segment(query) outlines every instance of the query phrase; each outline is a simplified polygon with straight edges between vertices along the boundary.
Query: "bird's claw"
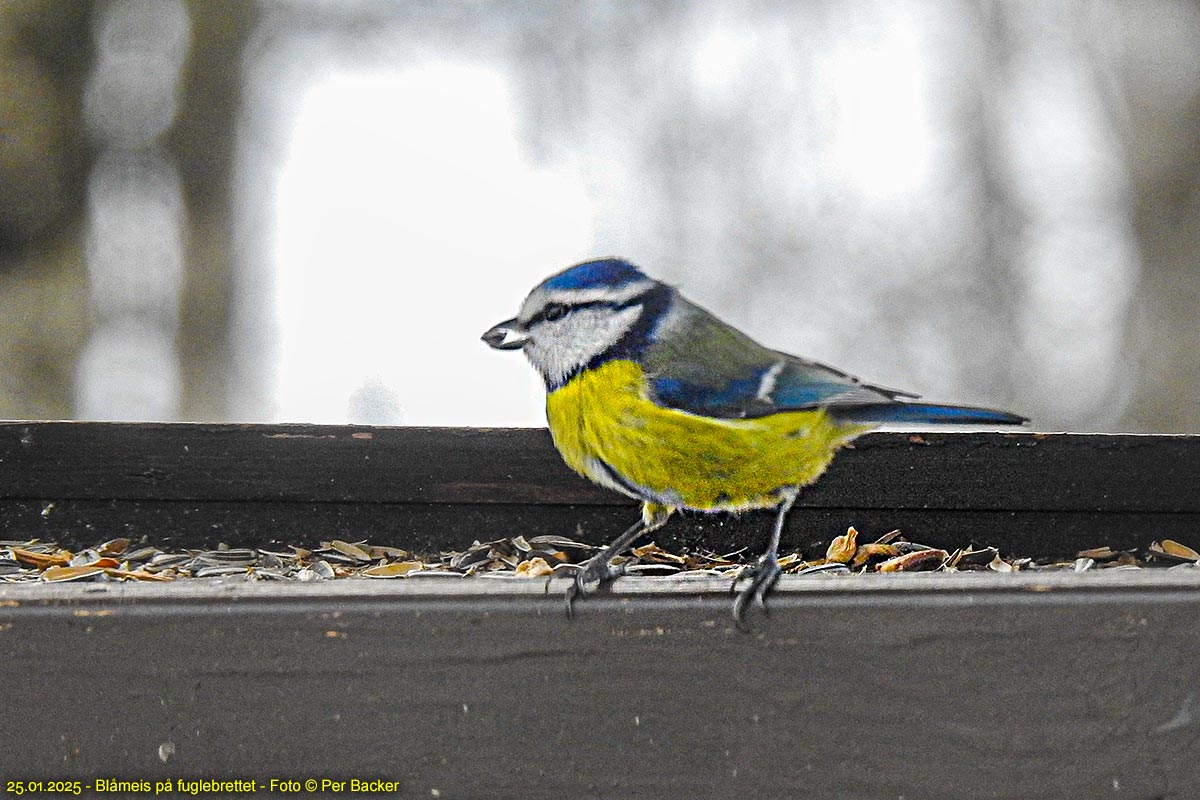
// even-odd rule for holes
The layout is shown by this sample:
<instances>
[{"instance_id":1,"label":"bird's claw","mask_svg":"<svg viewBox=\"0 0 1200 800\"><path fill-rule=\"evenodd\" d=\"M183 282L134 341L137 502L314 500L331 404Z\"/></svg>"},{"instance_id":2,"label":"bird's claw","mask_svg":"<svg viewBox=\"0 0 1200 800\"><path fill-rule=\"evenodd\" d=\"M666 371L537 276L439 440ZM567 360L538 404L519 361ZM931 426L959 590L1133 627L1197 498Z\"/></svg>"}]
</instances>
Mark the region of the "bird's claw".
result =
<instances>
[{"instance_id":1,"label":"bird's claw","mask_svg":"<svg viewBox=\"0 0 1200 800\"><path fill-rule=\"evenodd\" d=\"M769 553L761 557L755 565L743 571L735 580L730 590L737 593L732 610L735 623L739 630L748 631L745 619L746 613L751 601L767 616L769 612L766 602L766 596L779 579L782 571L775 556ZM736 586L744 577L750 582L739 591Z\"/></svg>"},{"instance_id":2,"label":"bird's claw","mask_svg":"<svg viewBox=\"0 0 1200 800\"><path fill-rule=\"evenodd\" d=\"M566 611L568 618L573 617L573 605L576 599L586 594L593 589L597 589L609 583L617 577L623 575L625 571L623 566L615 566L601 556L596 556L586 562L574 575L566 590L565 596L566 606Z\"/></svg>"}]
</instances>

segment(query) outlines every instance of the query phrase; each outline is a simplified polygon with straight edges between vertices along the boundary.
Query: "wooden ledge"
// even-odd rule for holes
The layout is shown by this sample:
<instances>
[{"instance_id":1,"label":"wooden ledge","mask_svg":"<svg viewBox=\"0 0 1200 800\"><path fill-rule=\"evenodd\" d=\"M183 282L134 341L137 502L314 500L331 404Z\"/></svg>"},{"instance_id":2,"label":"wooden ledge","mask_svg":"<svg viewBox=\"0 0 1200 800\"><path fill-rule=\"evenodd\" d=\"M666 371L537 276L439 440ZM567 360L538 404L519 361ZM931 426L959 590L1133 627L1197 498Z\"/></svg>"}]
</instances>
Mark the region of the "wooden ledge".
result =
<instances>
[{"instance_id":1,"label":"wooden ledge","mask_svg":"<svg viewBox=\"0 0 1200 800\"><path fill-rule=\"evenodd\" d=\"M513 577L510 572L467 577L442 574L383 580L353 578L305 583L290 581L251 581L241 577L179 579L170 583L116 581L100 583L0 583L0 616L38 609L60 609L69 614L77 607L107 606L117 613L124 607L161 603L251 605L257 602L309 602L323 606L344 603L375 603L387 607L422 601L504 606L513 601L548 612L562 609L568 579L562 576L551 579ZM1147 593L1164 598L1178 594L1192 601L1193 593L1200 591L1200 566L1179 568L1101 569L1078 573L1067 570L1027 571L1014 573L976 572L782 576L771 595L772 608L809 607L814 603L836 602L974 604L986 602L1011 603L1013 595L1026 596L1049 604L1097 599L1116 593ZM730 579L710 575L685 573L666 577L622 577L600 592L585 596L577 610L627 608L631 601L671 606L701 603L722 607L730 605Z\"/></svg>"},{"instance_id":2,"label":"wooden ledge","mask_svg":"<svg viewBox=\"0 0 1200 800\"><path fill-rule=\"evenodd\" d=\"M1090 574L907 576L783 580L768 617L754 616L750 635L733 630L723 580L623 578L613 593L589 598L566 620L558 593L547 597L536 580L424 579L262 585L193 579L169 586L12 585L0 588L0 680L5 688L5 779L360 778L396 780L402 797L641 798L805 797L836 798L1095 797L1192 797L1200 790L1195 748L1200 729L1200 648L1200 570L1146 570Z\"/></svg>"},{"instance_id":3,"label":"wooden ledge","mask_svg":"<svg viewBox=\"0 0 1200 800\"><path fill-rule=\"evenodd\" d=\"M0 422L0 537L47 539L82 547L113 536L146 537L163 546L194 547L312 544L324 539L367 540L420 550L460 548L477 539L564 532L592 543L606 543L636 515L636 503L596 487L565 469L543 429L374 428L345 426L149 424ZM803 493L785 531L784 547L813 552L853 524L870 537L899 527L913 540L950 549L975 541L1015 554L1069 556L1078 550L1106 544L1118 549L1147 546L1153 539L1172 538L1200 548L1200 436L1162 436L1011 433L876 433L861 438L837 458L826 476ZM770 514L686 515L655 536L664 545L703 545L719 551L761 546L769 526Z\"/></svg>"},{"instance_id":4,"label":"wooden ledge","mask_svg":"<svg viewBox=\"0 0 1200 800\"><path fill-rule=\"evenodd\" d=\"M787 797L950 800L972 797L1200 797L1200 647L1200 568L997 574L785 577L748 635L731 626L728 581L711 577L624 578L565 617L560 586L534 579L430 578L302 584L187 579L168 584L0 584L0 683L5 689L4 780L357 778L399 781L401 797L644 798ZM634 503L591 486L563 468L544 430L401 429L345 427L0 423L0 536L86 546L121 535L179 548L308 544L335 538L430 550L459 549L473 540L548 533L606 543L637 513ZM1169 537L1200 548L1200 437L921 433L869 435L843 454L791 515L783 546L817 551L852 523L868 537L899 527L913 540L950 549L973 542L1000 547L1007 555L1068 556L1089 547L1131 548ZM654 537L662 544L761 549L770 515L749 513L742 518L687 516Z\"/></svg>"}]
</instances>

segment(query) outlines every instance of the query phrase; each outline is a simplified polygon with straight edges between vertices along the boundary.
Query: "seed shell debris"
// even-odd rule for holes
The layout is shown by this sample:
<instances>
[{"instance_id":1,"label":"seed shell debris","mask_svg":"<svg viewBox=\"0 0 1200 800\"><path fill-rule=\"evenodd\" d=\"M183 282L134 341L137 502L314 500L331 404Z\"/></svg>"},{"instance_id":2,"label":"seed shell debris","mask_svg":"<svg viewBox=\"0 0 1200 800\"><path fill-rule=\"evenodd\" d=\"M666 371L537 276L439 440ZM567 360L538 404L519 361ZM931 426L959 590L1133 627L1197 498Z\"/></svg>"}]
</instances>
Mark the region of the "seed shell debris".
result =
<instances>
[{"instance_id":1,"label":"seed shell debris","mask_svg":"<svg viewBox=\"0 0 1200 800\"><path fill-rule=\"evenodd\" d=\"M0 583L100 581L163 582L181 579L252 580L318 582L350 578L377 579L419 579L474 576L537 578L575 571L600 548L561 535L515 536L475 542L464 549L422 554L391 546L334 538L310 548L297 546L280 549L235 548L223 545L211 550L173 550L156 546L153 542L115 538L78 551L34 539L0 541ZM1031 558L1002 553L995 547L974 544L950 552L908 539L900 530L892 530L870 542L853 527L831 540L822 557L810 558L798 551L782 554L778 563L785 574L853 574L919 571L945 573L970 571L1015 572L1053 570L1083 572L1153 568L1200 569L1200 551L1165 537L1142 550L1095 547L1057 558ZM732 578L757 556L746 548L723 554L695 548L679 554L652 542L631 549L613 561L627 574L664 575L693 572Z\"/></svg>"}]
</instances>

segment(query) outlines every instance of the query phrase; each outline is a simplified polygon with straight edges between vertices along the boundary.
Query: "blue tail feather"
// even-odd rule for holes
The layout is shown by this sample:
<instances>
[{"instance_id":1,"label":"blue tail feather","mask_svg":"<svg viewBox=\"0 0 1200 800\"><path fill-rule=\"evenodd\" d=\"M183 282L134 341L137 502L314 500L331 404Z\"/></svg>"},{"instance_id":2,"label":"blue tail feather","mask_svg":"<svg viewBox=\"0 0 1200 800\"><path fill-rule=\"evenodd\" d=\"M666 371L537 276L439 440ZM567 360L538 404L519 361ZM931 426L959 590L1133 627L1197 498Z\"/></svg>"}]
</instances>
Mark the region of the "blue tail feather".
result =
<instances>
[{"instance_id":1,"label":"blue tail feather","mask_svg":"<svg viewBox=\"0 0 1200 800\"><path fill-rule=\"evenodd\" d=\"M1028 422L1028 418L1012 413L988 408L909 402L881 402L829 407L830 413L840 421L871 423L907 422L929 424L989 425L1016 425Z\"/></svg>"}]
</instances>

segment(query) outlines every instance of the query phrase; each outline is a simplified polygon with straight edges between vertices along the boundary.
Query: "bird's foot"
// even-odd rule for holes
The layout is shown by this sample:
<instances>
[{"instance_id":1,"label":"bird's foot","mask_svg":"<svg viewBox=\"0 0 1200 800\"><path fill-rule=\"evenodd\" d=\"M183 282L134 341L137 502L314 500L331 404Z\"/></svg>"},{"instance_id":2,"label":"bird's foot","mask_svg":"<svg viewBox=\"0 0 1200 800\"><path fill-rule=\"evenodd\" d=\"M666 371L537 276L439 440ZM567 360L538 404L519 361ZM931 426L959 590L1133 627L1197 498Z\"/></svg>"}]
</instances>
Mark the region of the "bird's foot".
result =
<instances>
[{"instance_id":1,"label":"bird's foot","mask_svg":"<svg viewBox=\"0 0 1200 800\"><path fill-rule=\"evenodd\" d=\"M567 616L571 617L573 613L573 605L576 599L609 583L626 572L624 566L615 566L607 559L606 554L602 553L588 560L581 568L576 571L571 582L568 586L565 594Z\"/></svg>"},{"instance_id":2,"label":"bird's foot","mask_svg":"<svg viewBox=\"0 0 1200 800\"><path fill-rule=\"evenodd\" d=\"M748 630L745 620L746 612L752 600L766 616L768 609L766 603L766 595L779 579L782 570L774 553L767 553L762 556L755 565L744 570L735 580L731 589L737 593L732 611L736 626L741 630ZM747 585L738 592L737 585L744 579L748 580Z\"/></svg>"}]
</instances>

